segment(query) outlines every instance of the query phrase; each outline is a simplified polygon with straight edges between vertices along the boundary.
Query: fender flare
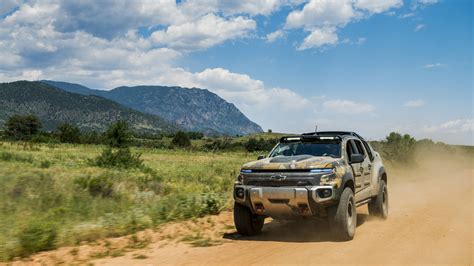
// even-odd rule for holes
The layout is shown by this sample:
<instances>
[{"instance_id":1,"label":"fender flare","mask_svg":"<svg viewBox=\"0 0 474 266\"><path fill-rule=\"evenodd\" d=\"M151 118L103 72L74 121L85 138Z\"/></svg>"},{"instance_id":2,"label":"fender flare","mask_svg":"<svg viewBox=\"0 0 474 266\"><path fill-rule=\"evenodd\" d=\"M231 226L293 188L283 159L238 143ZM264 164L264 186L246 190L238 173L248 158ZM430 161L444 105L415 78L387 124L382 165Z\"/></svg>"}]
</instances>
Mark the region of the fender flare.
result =
<instances>
[{"instance_id":1,"label":"fender flare","mask_svg":"<svg viewBox=\"0 0 474 266\"><path fill-rule=\"evenodd\" d=\"M378 181L379 183L381 179L382 181L382 178L385 174L385 180L384 180L387 185L388 182L387 177L387 173L386 173L384 165L383 167L382 165L379 169L378 177Z\"/></svg>"}]
</instances>

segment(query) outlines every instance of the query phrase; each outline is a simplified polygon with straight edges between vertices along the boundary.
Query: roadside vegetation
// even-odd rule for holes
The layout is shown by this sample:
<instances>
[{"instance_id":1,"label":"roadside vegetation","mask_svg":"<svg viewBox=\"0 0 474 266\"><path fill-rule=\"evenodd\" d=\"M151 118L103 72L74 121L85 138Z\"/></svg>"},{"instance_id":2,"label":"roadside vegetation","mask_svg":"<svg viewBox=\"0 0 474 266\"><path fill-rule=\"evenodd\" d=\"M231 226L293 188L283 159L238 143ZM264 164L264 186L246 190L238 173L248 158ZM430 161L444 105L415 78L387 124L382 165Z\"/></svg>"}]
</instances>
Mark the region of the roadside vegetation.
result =
<instances>
[{"instance_id":1,"label":"roadside vegetation","mask_svg":"<svg viewBox=\"0 0 474 266\"><path fill-rule=\"evenodd\" d=\"M103 133L82 132L70 124L61 125L56 132L41 132L41 122L32 116L22 117L17 116L6 124L8 129L2 134L0 145L0 261L6 261L67 245L71 246L107 237L113 237L131 234L144 229L158 227L165 222L189 219L217 213L231 206L232 185L241 165L270 150L281 135L273 133L264 133L252 136L238 137L206 137L196 132L182 132L165 136L132 134L125 122L119 120ZM435 154L439 152L468 153L471 159L474 154L472 147L451 146L426 140L415 141L411 136L392 133L383 141L372 143L390 165L403 165L414 162L419 151ZM198 246L209 244L197 241L198 236L190 236L185 240Z\"/></svg>"}]
</instances>

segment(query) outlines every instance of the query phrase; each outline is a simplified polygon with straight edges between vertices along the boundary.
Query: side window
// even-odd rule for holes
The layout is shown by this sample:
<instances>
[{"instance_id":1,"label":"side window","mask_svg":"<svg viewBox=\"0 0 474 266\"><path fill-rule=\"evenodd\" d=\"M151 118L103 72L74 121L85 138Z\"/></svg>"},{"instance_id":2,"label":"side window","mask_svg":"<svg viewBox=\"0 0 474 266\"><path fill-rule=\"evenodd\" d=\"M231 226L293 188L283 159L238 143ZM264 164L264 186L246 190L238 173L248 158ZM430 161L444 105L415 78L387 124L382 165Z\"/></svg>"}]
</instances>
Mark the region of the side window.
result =
<instances>
[{"instance_id":1,"label":"side window","mask_svg":"<svg viewBox=\"0 0 474 266\"><path fill-rule=\"evenodd\" d=\"M361 142L358 140L356 140L354 141L357 147L358 152L363 155L364 155L365 158L366 154L363 147Z\"/></svg>"},{"instance_id":2,"label":"side window","mask_svg":"<svg viewBox=\"0 0 474 266\"><path fill-rule=\"evenodd\" d=\"M362 142L368 154L371 161L373 161L374 157L372 153L371 149L368 143L364 141Z\"/></svg>"},{"instance_id":3,"label":"side window","mask_svg":"<svg viewBox=\"0 0 474 266\"><path fill-rule=\"evenodd\" d=\"M353 154L352 147L350 140L346 142L346 150L349 161L352 154Z\"/></svg>"},{"instance_id":4,"label":"side window","mask_svg":"<svg viewBox=\"0 0 474 266\"><path fill-rule=\"evenodd\" d=\"M346 148L349 159L352 154L356 154L358 153L357 146L355 145L353 140L348 140L346 146L347 144Z\"/></svg>"}]
</instances>

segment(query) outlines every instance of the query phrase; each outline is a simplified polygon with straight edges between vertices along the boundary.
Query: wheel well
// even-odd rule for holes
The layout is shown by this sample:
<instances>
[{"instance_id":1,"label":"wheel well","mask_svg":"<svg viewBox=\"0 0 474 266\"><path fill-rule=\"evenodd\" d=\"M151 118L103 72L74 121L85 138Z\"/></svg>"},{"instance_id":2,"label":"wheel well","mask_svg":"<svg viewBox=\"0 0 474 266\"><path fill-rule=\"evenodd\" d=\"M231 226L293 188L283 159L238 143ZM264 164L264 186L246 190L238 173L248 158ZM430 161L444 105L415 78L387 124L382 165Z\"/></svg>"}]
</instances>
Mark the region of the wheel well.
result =
<instances>
[{"instance_id":1,"label":"wheel well","mask_svg":"<svg viewBox=\"0 0 474 266\"><path fill-rule=\"evenodd\" d=\"M388 184L387 176L386 173L383 173L381 178L384 182L385 180L385 184Z\"/></svg>"},{"instance_id":2,"label":"wheel well","mask_svg":"<svg viewBox=\"0 0 474 266\"><path fill-rule=\"evenodd\" d=\"M352 179L348 180L346 183L345 181L344 188L348 187L352 189L353 192L355 192L355 190L354 183Z\"/></svg>"}]
</instances>

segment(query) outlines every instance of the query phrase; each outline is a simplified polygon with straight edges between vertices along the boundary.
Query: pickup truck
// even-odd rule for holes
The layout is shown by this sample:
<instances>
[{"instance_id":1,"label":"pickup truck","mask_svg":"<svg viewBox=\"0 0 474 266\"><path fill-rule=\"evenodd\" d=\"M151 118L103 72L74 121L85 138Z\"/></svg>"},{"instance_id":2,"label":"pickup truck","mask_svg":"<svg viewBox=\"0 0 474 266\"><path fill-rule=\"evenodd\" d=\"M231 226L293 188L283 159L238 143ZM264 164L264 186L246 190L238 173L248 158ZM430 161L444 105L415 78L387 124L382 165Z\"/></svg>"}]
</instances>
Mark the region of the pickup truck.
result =
<instances>
[{"instance_id":1,"label":"pickup truck","mask_svg":"<svg viewBox=\"0 0 474 266\"><path fill-rule=\"evenodd\" d=\"M357 221L356 207L368 204L369 214L386 220L388 213L388 203L387 174L379 154L360 136L354 132L336 131L328 132L315 132L283 137L267 156L259 156L258 160L244 164L241 169L234 186L234 221L238 234L250 236L260 233L263 227L265 218L270 217L274 219L326 219L329 223L331 229L340 240L350 240L354 238Z\"/></svg>"}]
</instances>

